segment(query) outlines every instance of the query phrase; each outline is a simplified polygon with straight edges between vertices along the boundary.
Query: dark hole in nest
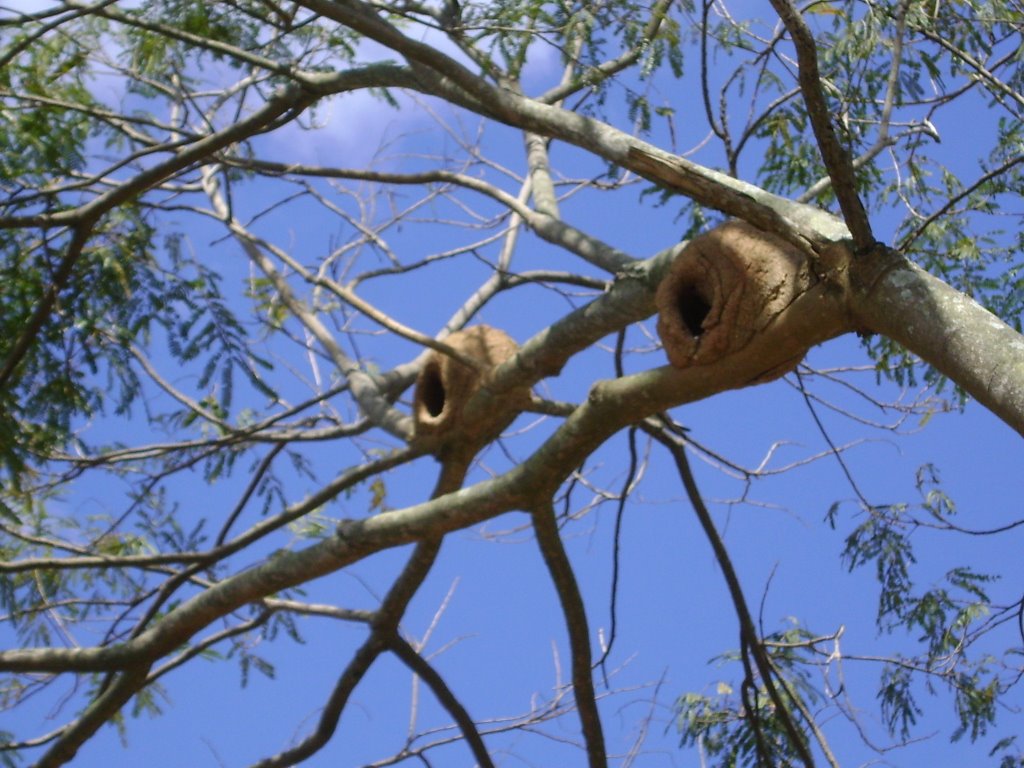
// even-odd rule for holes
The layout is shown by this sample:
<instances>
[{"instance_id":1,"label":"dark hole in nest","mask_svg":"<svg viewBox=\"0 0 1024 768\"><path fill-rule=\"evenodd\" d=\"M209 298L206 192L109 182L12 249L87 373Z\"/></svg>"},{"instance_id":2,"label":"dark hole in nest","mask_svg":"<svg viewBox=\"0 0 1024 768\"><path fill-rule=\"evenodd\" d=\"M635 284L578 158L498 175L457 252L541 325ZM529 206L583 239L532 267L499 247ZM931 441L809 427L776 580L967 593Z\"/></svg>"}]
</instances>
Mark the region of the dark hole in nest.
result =
<instances>
[{"instance_id":1,"label":"dark hole in nest","mask_svg":"<svg viewBox=\"0 0 1024 768\"><path fill-rule=\"evenodd\" d=\"M709 313L711 307L701 294L693 286L685 286L680 289L677 299L677 307L683 323L694 338L699 337L703 331L702 323Z\"/></svg>"},{"instance_id":2,"label":"dark hole in nest","mask_svg":"<svg viewBox=\"0 0 1024 768\"><path fill-rule=\"evenodd\" d=\"M424 372L420 382L420 393L421 401L431 417L436 418L441 414L444 408L446 399L445 389L441 377L439 367L431 364Z\"/></svg>"}]
</instances>

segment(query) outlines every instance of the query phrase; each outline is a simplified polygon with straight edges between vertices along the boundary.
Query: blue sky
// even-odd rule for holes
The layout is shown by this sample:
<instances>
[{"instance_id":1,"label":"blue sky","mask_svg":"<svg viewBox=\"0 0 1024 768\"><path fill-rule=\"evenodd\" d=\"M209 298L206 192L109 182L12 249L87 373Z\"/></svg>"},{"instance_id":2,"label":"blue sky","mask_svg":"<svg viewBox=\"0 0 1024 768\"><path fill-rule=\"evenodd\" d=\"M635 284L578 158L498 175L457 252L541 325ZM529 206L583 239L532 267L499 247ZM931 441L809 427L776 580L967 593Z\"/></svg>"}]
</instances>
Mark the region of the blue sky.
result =
<instances>
[{"instance_id":1,"label":"blue sky","mask_svg":"<svg viewBox=\"0 0 1024 768\"><path fill-rule=\"evenodd\" d=\"M761 604L765 630L783 629L792 618L821 635L846 627L840 645L843 656L908 651L907 637L879 634L872 621L878 593L870 567L849 574L839 560L844 537L857 521L854 493L790 378L679 408L673 413L702 445L746 467L802 465L746 484L693 455L696 472L753 605ZM670 704L683 691L710 692L739 680L737 667L708 662L737 645L737 626L719 572L669 461L654 449L625 512L621 550L618 634L608 665L612 694L601 703L611 753L624 756L639 742L641 766L698 766L699 755L678 749ZM425 649L474 716L485 721L543 706L569 677L569 657L557 604L522 513L511 513L476 529L453 534L402 626L410 640L430 635ZM234 662L194 662L163 679L170 700L162 717L128 720L125 748L111 727L82 749L73 765L237 766L282 749L311 730L323 701L363 633L363 628L325 619L299 619L303 645L284 637L254 647L278 668L274 682L254 672L243 691ZM824 408L818 409L834 443L847 446L842 455L862 492L872 503L914 502L916 470L932 461L961 511L962 526L991 528L1021 518L1020 437L973 403L961 413L938 413L921 431L912 415L899 434L864 428ZM399 112L361 97L343 97L320 112L324 127L314 134L286 128L259 141L267 159L354 166L365 162L383 137L396 157L453 151L453 141L408 101ZM415 701L417 730L447 724L431 695L391 658L363 680L333 742L308 764L354 766L385 756L402 743ZM640 198L640 185L611 196L578 195L563 203L566 219L640 258L678 241L683 227L671 206L656 208ZM434 334L488 270L473 258L462 257L427 272L366 285L361 294L416 329ZM914 574L923 587L965 560L1006 575L991 591L1008 602L1018 599L1020 533L981 539L923 530L914 535L919 557ZM564 535L588 604L594 638L607 637L614 501L604 501L569 526ZM307 263L315 260L352 229L308 203L300 202L266 216L255 227ZM408 553L386 552L309 585L303 600L372 609ZM505 765L575 765L583 762L573 746L577 722L571 713L533 739L517 733L492 738ZM566 298L536 287L501 298L479 316L524 341L567 310ZM174 217L197 256L224 275L225 290L241 291L250 268L233 242L217 240L211 225L184 214ZM187 483L173 492L184 528L209 514L213 530L246 481L245 472L207 488ZM594 381L612 375L611 339L580 357L540 390L554 398L581 400ZM941 735L883 758L894 766L975 764L994 742L951 744ZM424 458L413 467L385 476L389 508L420 502L429 491L437 465ZM466 232L434 226L410 226L391 240L404 258L415 259L466 237ZM625 435L618 435L590 459L584 473L590 484L618 491L626 467ZM124 487L108 477L85 483L63 501L80 516L117 510ZM33 735L54 728L62 688L6 716L0 727ZM806 362L814 368L871 365L856 338L842 338L813 351ZM524 234L515 258L515 269L581 267L576 261ZM351 445L318 442L302 449L323 480L359 458ZM415 346L367 334L358 340L366 355L385 367L414 358ZM525 171L520 139L506 128L489 128L483 144L518 174ZM825 725L844 767L875 760L838 718ZM891 421L854 392L809 378L813 390L866 417ZM87 425L93 438L149 441L138 409L133 420ZM871 707L876 667L845 663L846 687ZM950 730L951 704L943 694L925 702L922 733ZM366 488L324 510L325 521L365 514L370 496ZM847 377L882 401L912 397L862 370ZM554 429L549 420L507 440L511 454L522 456ZM243 192L242 207L256 213L281 191L261 181ZM275 347L281 383L289 380L285 364L311 374L298 347ZM578 151L555 146L552 161L581 175L595 172ZM470 479L509 467L509 459L491 447ZM440 750L435 765L471 765L463 743ZM284 471L290 501L300 497L317 483ZM660 354L650 349L627 360L627 372L661 364ZM822 523L831 504L846 499L836 531ZM596 495L581 486L569 506L576 513ZM554 59L537 62L536 80L558 73ZM180 370L173 381L186 390L195 383L195 371ZM272 546L304 546L295 533L285 533ZM440 201L426 212L444 218L456 208ZM650 348L649 336L633 328L629 343ZM940 125L944 137L965 129L966 120ZM265 552L235 558L233 568L247 567ZM237 408L260 399L242 387ZM299 400L309 392L292 383L285 396ZM463 194L460 198L493 213L494 206ZM359 447L394 444L376 435ZM869 713L864 715L875 737L885 741ZM536 417L523 417L510 432L534 423ZM154 392L149 403L157 409L167 400ZM1005 727L1017 714L1005 711L998 722ZM683 146L702 138L681 132ZM641 456L648 457L646 440L638 438ZM258 519L250 509L239 525Z\"/></svg>"}]
</instances>

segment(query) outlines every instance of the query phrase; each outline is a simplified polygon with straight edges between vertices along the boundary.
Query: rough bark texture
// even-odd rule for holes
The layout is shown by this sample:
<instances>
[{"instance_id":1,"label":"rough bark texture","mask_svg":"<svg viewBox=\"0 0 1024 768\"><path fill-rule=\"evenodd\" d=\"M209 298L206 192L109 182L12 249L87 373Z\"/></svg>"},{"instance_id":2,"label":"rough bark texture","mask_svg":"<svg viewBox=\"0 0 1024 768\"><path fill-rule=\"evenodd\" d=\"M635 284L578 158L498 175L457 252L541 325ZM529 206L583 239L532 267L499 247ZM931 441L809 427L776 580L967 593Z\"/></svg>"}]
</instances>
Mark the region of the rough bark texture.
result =
<instances>
[{"instance_id":1,"label":"rough bark texture","mask_svg":"<svg viewBox=\"0 0 1024 768\"><path fill-rule=\"evenodd\" d=\"M883 251L869 259L856 259L851 270L852 305L859 321L865 326L898 342L943 373L1019 433L1024 435L1024 338L1012 328L968 297L897 254Z\"/></svg>"}]
</instances>

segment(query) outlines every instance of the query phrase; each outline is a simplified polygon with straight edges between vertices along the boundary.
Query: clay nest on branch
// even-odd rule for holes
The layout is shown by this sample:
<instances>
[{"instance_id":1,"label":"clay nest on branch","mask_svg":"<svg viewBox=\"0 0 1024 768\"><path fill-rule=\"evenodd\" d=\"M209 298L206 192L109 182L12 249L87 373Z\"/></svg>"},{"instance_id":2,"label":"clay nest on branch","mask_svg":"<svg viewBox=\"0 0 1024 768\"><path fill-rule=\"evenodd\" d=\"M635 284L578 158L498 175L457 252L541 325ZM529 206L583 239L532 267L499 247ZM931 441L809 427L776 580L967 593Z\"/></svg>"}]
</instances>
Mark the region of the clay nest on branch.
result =
<instances>
[{"instance_id":1,"label":"clay nest on branch","mask_svg":"<svg viewBox=\"0 0 1024 768\"><path fill-rule=\"evenodd\" d=\"M485 325L478 325L450 334L443 342L465 357L478 362L477 368L471 367L456 358L435 350L430 353L416 380L413 402L413 416L417 438L430 437L439 439L457 431L459 441L478 445L496 437L515 417L528 397L528 391L517 391L493 396L485 408L477 408L474 412L480 415L470 424L463 418L466 404L479 393L486 394L493 369L513 356L519 347L504 331Z\"/></svg>"},{"instance_id":2,"label":"clay nest on branch","mask_svg":"<svg viewBox=\"0 0 1024 768\"><path fill-rule=\"evenodd\" d=\"M696 238L683 249L658 287L655 299L658 312L657 330L670 363L677 368L710 365L756 342L758 336L815 283L806 257L800 250L778 237L741 221L730 221ZM769 381L794 369L806 351L779 359L779 353L766 345L764 371L755 381Z\"/></svg>"}]
</instances>

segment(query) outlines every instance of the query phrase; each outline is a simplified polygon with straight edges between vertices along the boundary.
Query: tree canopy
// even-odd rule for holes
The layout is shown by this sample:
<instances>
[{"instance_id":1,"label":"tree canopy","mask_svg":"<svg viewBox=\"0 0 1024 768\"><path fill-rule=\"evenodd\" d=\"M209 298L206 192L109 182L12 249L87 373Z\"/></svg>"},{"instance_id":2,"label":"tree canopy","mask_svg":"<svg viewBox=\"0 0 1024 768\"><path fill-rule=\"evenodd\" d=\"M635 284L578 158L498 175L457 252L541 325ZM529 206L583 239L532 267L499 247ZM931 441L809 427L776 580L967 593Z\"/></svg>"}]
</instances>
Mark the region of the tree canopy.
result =
<instances>
[{"instance_id":1,"label":"tree canopy","mask_svg":"<svg viewBox=\"0 0 1024 768\"><path fill-rule=\"evenodd\" d=\"M179 743L170 762L283 766L318 758L345 765L645 764L658 758L706 767L895 764L927 743L966 745L976 765L1024 766L1012 720L1021 701L1024 605L1013 557L1022 521L1012 476L977 483L986 507L967 520L942 482L943 443L913 467L891 457L950 422L968 425L958 462L1024 430L1024 227L1024 6L1017 0L608 0L601 2L354 0L18 2L0 8L0 765L94 763L112 731L131 755L148 714ZM245 712L247 733L190 754L186 712ZM982 406L999 421L999 437L970 437Z\"/></svg>"}]
</instances>

